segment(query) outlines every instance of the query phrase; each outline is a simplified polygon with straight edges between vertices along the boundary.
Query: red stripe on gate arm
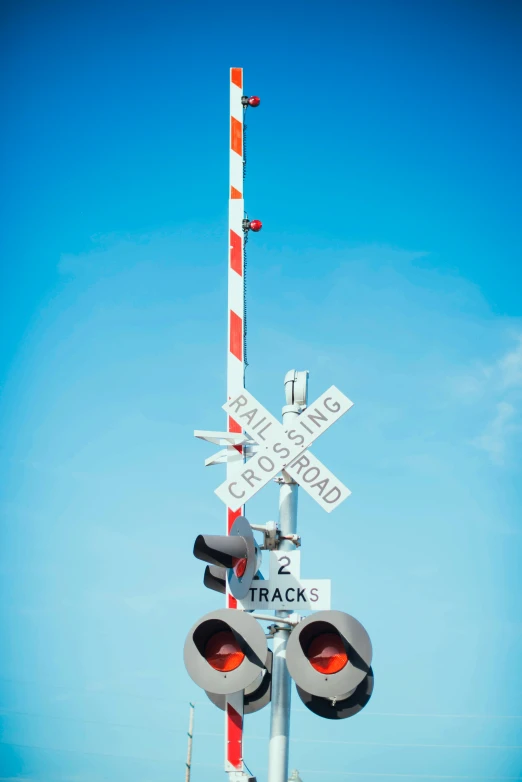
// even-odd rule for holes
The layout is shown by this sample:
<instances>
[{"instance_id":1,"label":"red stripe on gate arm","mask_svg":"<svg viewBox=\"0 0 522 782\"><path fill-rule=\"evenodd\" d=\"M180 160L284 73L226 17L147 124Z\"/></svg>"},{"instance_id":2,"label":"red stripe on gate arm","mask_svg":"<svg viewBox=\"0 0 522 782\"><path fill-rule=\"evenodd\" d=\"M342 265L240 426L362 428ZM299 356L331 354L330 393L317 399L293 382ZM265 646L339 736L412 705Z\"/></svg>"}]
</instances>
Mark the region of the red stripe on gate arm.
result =
<instances>
[{"instance_id":1,"label":"red stripe on gate arm","mask_svg":"<svg viewBox=\"0 0 522 782\"><path fill-rule=\"evenodd\" d=\"M231 229L230 232L230 268L242 277L242 262L241 241L241 237Z\"/></svg>"},{"instance_id":2,"label":"red stripe on gate arm","mask_svg":"<svg viewBox=\"0 0 522 782\"><path fill-rule=\"evenodd\" d=\"M231 71L231 82L240 88L242 88L242 69L240 68L232 68Z\"/></svg>"},{"instance_id":3,"label":"red stripe on gate arm","mask_svg":"<svg viewBox=\"0 0 522 782\"><path fill-rule=\"evenodd\" d=\"M240 714L229 704L227 704L227 714L228 728L227 732L228 740L227 758L230 764L236 768L242 768L242 734L243 720Z\"/></svg>"},{"instance_id":4,"label":"red stripe on gate arm","mask_svg":"<svg viewBox=\"0 0 522 782\"><path fill-rule=\"evenodd\" d=\"M227 595L228 603L227 607L231 609L237 609L237 600L233 595L229 594Z\"/></svg>"},{"instance_id":5,"label":"red stripe on gate arm","mask_svg":"<svg viewBox=\"0 0 522 782\"><path fill-rule=\"evenodd\" d=\"M230 352L240 361L242 361L243 335L242 326L242 319L236 313L231 310L230 313Z\"/></svg>"},{"instance_id":6,"label":"red stripe on gate arm","mask_svg":"<svg viewBox=\"0 0 522 782\"><path fill-rule=\"evenodd\" d=\"M235 521L241 514L241 508L234 511L227 507L227 533L229 534L232 526Z\"/></svg>"},{"instance_id":7,"label":"red stripe on gate arm","mask_svg":"<svg viewBox=\"0 0 522 782\"><path fill-rule=\"evenodd\" d=\"M234 117L232 115L231 120L231 149L236 153L242 157L243 152L242 143L242 123Z\"/></svg>"}]
</instances>

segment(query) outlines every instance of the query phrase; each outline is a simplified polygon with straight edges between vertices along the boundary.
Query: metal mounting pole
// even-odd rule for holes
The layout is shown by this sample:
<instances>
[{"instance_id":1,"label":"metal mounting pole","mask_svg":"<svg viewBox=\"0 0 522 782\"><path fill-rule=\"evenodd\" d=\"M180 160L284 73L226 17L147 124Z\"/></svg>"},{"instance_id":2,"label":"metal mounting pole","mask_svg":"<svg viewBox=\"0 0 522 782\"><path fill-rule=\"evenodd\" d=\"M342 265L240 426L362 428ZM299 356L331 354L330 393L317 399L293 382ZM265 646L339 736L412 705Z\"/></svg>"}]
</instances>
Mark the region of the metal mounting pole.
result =
<instances>
[{"instance_id":1,"label":"metal mounting pole","mask_svg":"<svg viewBox=\"0 0 522 782\"><path fill-rule=\"evenodd\" d=\"M268 782L287 782L288 777L291 687L291 682L286 663L286 647L291 628L281 627L276 631L273 642L272 690L268 774ZM297 523L297 510L298 486L287 473L282 471L283 481L280 487L279 510L280 535L291 535L296 533ZM293 418L300 414L300 406L291 404L283 407L283 424L288 426ZM292 550L296 548L295 544L289 540L280 540L279 550ZM288 617L289 611L277 611L275 616Z\"/></svg>"}]
</instances>

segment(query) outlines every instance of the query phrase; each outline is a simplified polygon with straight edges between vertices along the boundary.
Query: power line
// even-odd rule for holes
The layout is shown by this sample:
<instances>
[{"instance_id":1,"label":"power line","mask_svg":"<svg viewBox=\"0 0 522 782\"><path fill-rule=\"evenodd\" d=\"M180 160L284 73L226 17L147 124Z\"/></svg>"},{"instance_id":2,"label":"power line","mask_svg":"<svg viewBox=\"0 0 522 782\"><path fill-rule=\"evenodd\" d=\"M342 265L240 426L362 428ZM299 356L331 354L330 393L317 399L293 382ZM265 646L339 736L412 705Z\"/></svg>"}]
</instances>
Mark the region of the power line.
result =
<instances>
[{"instance_id":1,"label":"power line","mask_svg":"<svg viewBox=\"0 0 522 782\"><path fill-rule=\"evenodd\" d=\"M315 743L339 745L368 746L396 747L407 748L433 748L472 749L493 749L522 750L522 745L474 745L433 743L406 743L384 742L354 741L331 740L304 738L295 738L290 741L309 743Z\"/></svg>"},{"instance_id":2,"label":"power line","mask_svg":"<svg viewBox=\"0 0 522 782\"><path fill-rule=\"evenodd\" d=\"M300 769L300 772L308 774L316 774L338 776L355 776L374 777L397 778L430 779L469 780L473 780L473 782L479 782L493 780L510 780L514 782L520 782L521 776L514 777L488 776L481 777L466 775L446 775L399 773L379 772L328 771L309 769Z\"/></svg>"},{"instance_id":3,"label":"power line","mask_svg":"<svg viewBox=\"0 0 522 782\"><path fill-rule=\"evenodd\" d=\"M445 714L415 713L392 713L364 712L361 713L370 716L391 717L434 718L463 719L522 719L522 715L500 715L466 714ZM305 712L308 710L299 710Z\"/></svg>"},{"instance_id":4,"label":"power line","mask_svg":"<svg viewBox=\"0 0 522 782\"><path fill-rule=\"evenodd\" d=\"M186 733L186 729L176 728L165 728L148 725L144 725L123 723L110 722L99 720L93 720L76 717L56 715L14 710L4 710L0 709L0 716L8 716L12 715L21 716L26 716L41 719L51 719L71 722L69 721L79 722L83 724L89 724L123 728L156 730L160 732L169 733Z\"/></svg>"},{"instance_id":5,"label":"power line","mask_svg":"<svg viewBox=\"0 0 522 782\"><path fill-rule=\"evenodd\" d=\"M381 772L338 771L331 771L315 769L301 769L300 767L299 772L309 774L319 774L328 776L367 777L392 778L433 779L462 780L473 780L473 782L496 782L501 781L520 782L521 776L514 777L500 776L484 776L480 777L467 775L448 775ZM212 768L222 768L214 764L193 764L201 767ZM265 767L256 769L259 771L265 771L269 770Z\"/></svg>"},{"instance_id":6,"label":"power line","mask_svg":"<svg viewBox=\"0 0 522 782\"><path fill-rule=\"evenodd\" d=\"M522 745L495 745L424 743L378 742L333 740L309 738L295 738L291 737L290 741L298 743L312 743L338 745L396 747L406 748L473 749L518 750L522 750ZM168 734L177 733L186 733L186 730L179 728L164 728L147 725L131 724L110 722L99 720L91 720L74 717L19 711L11 711L1 710L0 716L7 716L12 715L33 717L39 719L54 719L68 722L73 721L85 724L101 725L109 727L113 727L155 731ZM223 738L223 732L208 732L198 731L198 736L215 737ZM264 740L264 736L249 736L254 740Z\"/></svg>"},{"instance_id":7,"label":"power line","mask_svg":"<svg viewBox=\"0 0 522 782\"><path fill-rule=\"evenodd\" d=\"M350 777L357 776L387 778L445 779L452 780L473 780L473 782L520 782L522 777L492 776L477 777L476 775L444 775L380 772L334 771L329 771L317 769L300 769L305 774L320 774L330 776L345 776ZM23 743L0 742L0 746L34 749L69 754L78 754L91 756L106 757L149 762L159 764L169 764L175 761L148 757L78 750L73 750ZM194 763L194 767L217 768L222 769L221 765ZM259 771L267 771L267 768L260 768Z\"/></svg>"},{"instance_id":8,"label":"power line","mask_svg":"<svg viewBox=\"0 0 522 782\"><path fill-rule=\"evenodd\" d=\"M424 743L380 742L334 740L308 738L290 738L294 742L358 746L377 746L411 748L437 748L515 750L522 750L522 745L488 745L466 744ZM110 722L99 720L91 720L75 717L45 714L13 710L1 710L0 716L8 716L12 715L33 717L39 719L54 719L68 722L73 721L88 724L99 725L129 729L150 730L168 734L175 733L185 733L185 729L177 728L164 728L146 725ZM224 733L214 732L198 732L198 735L210 737L222 737ZM251 736L250 739L263 740L263 736Z\"/></svg>"},{"instance_id":9,"label":"power line","mask_svg":"<svg viewBox=\"0 0 522 782\"><path fill-rule=\"evenodd\" d=\"M471 714L424 713L412 713L378 712L363 710L359 716L368 717L419 718L450 719L481 719L522 720L522 715ZM150 700L171 704L181 704L186 705L187 700L176 699L112 690L106 690L90 691L83 689L70 687L65 684L53 684L53 689L66 689L70 692L76 692L86 696L99 695L115 695L132 698ZM0 681L5 681L30 685L42 685L40 680L29 680L0 676ZM213 704L207 700L198 701L193 699L194 704L215 708ZM292 713L304 713L309 714L309 710L300 708L292 708Z\"/></svg>"},{"instance_id":10,"label":"power line","mask_svg":"<svg viewBox=\"0 0 522 782\"><path fill-rule=\"evenodd\" d=\"M126 755L111 753L97 752L93 751L68 749L37 745L24 743L0 742L0 746L19 748L25 748L69 754L78 754L90 756L106 757L144 761L155 763L161 763L165 764L176 762L173 760L167 760L163 761L156 758L142 756Z\"/></svg>"},{"instance_id":11,"label":"power line","mask_svg":"<svg viewBox=\"0 0 522 782\"><path fill-rule=\"evenodd\" d=\"M5 746L11 748L24 748L35 749L43 751L54 752L68 754L76 754L89 756L106 757L141 761L162 764L172 764L177 762L173 759L163 760L146 756L139 756L123 754L101 752L73 749L69 749L37 745L34 744L9 742L1 741L0 746Z\"/></svg>"},{"instance_id":12,"label":"power line","mask_svg":"<svg viewBox=\"0 0 522 782\"><path fill-rule=\"evenodd\" d=\"M366 711L361 711L358 718L371 717L402 718L413 718L417 719L421 718L436 719L458 719L463 720L467 719L484 720L522 720L522 715L503 715L481 714L447 714L425 713L385 713ZM309 710L298 708L291 708L292 713L297 713L310 714Z\"/></svg>"}]
</instances>

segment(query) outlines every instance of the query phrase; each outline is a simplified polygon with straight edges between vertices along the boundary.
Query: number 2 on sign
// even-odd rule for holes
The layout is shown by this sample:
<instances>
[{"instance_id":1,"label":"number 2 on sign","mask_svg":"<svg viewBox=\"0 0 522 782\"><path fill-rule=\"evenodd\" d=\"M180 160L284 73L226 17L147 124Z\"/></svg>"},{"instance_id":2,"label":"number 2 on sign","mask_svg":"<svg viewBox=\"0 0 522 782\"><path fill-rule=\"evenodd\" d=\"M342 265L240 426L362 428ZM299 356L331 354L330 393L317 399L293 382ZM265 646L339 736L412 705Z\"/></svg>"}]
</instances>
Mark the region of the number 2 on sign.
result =
<instances>
[{"instance_id":1,"label":"number 2 on sign","mask_svg":"<svg viewBox=\"0 0 522 782\"><path fill-rule=\"evenodd\" d=\"M296 579L300 579L300 552L295 550L288 551L272 551L270 554L270 578L276 580L282 576L285 577L283 581L286 589L291 585L289 577Z\"/></svg>"},{"instance_id":2,"label":"number 2 on sign","mask_svg":"<svg viewBox=\"0 0 522 782\"><path fill-rule=\"evenodd\" d=\"M291 561L288 556L283 556L278 559L280 566L278 570L278 575L291 575L290 571L285 569L290 565Z\"/></svg>"}]
</instances>

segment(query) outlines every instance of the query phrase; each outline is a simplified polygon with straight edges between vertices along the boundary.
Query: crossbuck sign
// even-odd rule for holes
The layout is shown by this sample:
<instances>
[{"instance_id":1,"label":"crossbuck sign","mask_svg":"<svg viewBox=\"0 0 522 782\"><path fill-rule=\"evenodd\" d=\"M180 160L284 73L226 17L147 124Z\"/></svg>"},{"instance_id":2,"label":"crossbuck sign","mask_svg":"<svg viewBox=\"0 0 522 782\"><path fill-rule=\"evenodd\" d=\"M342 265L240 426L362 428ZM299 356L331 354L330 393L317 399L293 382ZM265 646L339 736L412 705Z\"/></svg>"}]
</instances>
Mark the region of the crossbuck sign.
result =
<instances>
[{"instance_id":1,"label":"crossbuck sign","mask_svg":"<svg viewBox=\"0 0 522 782\"><path fill-rule=\"evenodd\" d=\"M333 385L285 428L245 389L222 407L259 445L259 451L246 463L239 463L230 477L216 489L216 494L231 510L237 510L283 469L312 497L329 513L352 493L308 450L309 446L325 431L353 406L352 402Z\"/></svg>"}]
</instances>

